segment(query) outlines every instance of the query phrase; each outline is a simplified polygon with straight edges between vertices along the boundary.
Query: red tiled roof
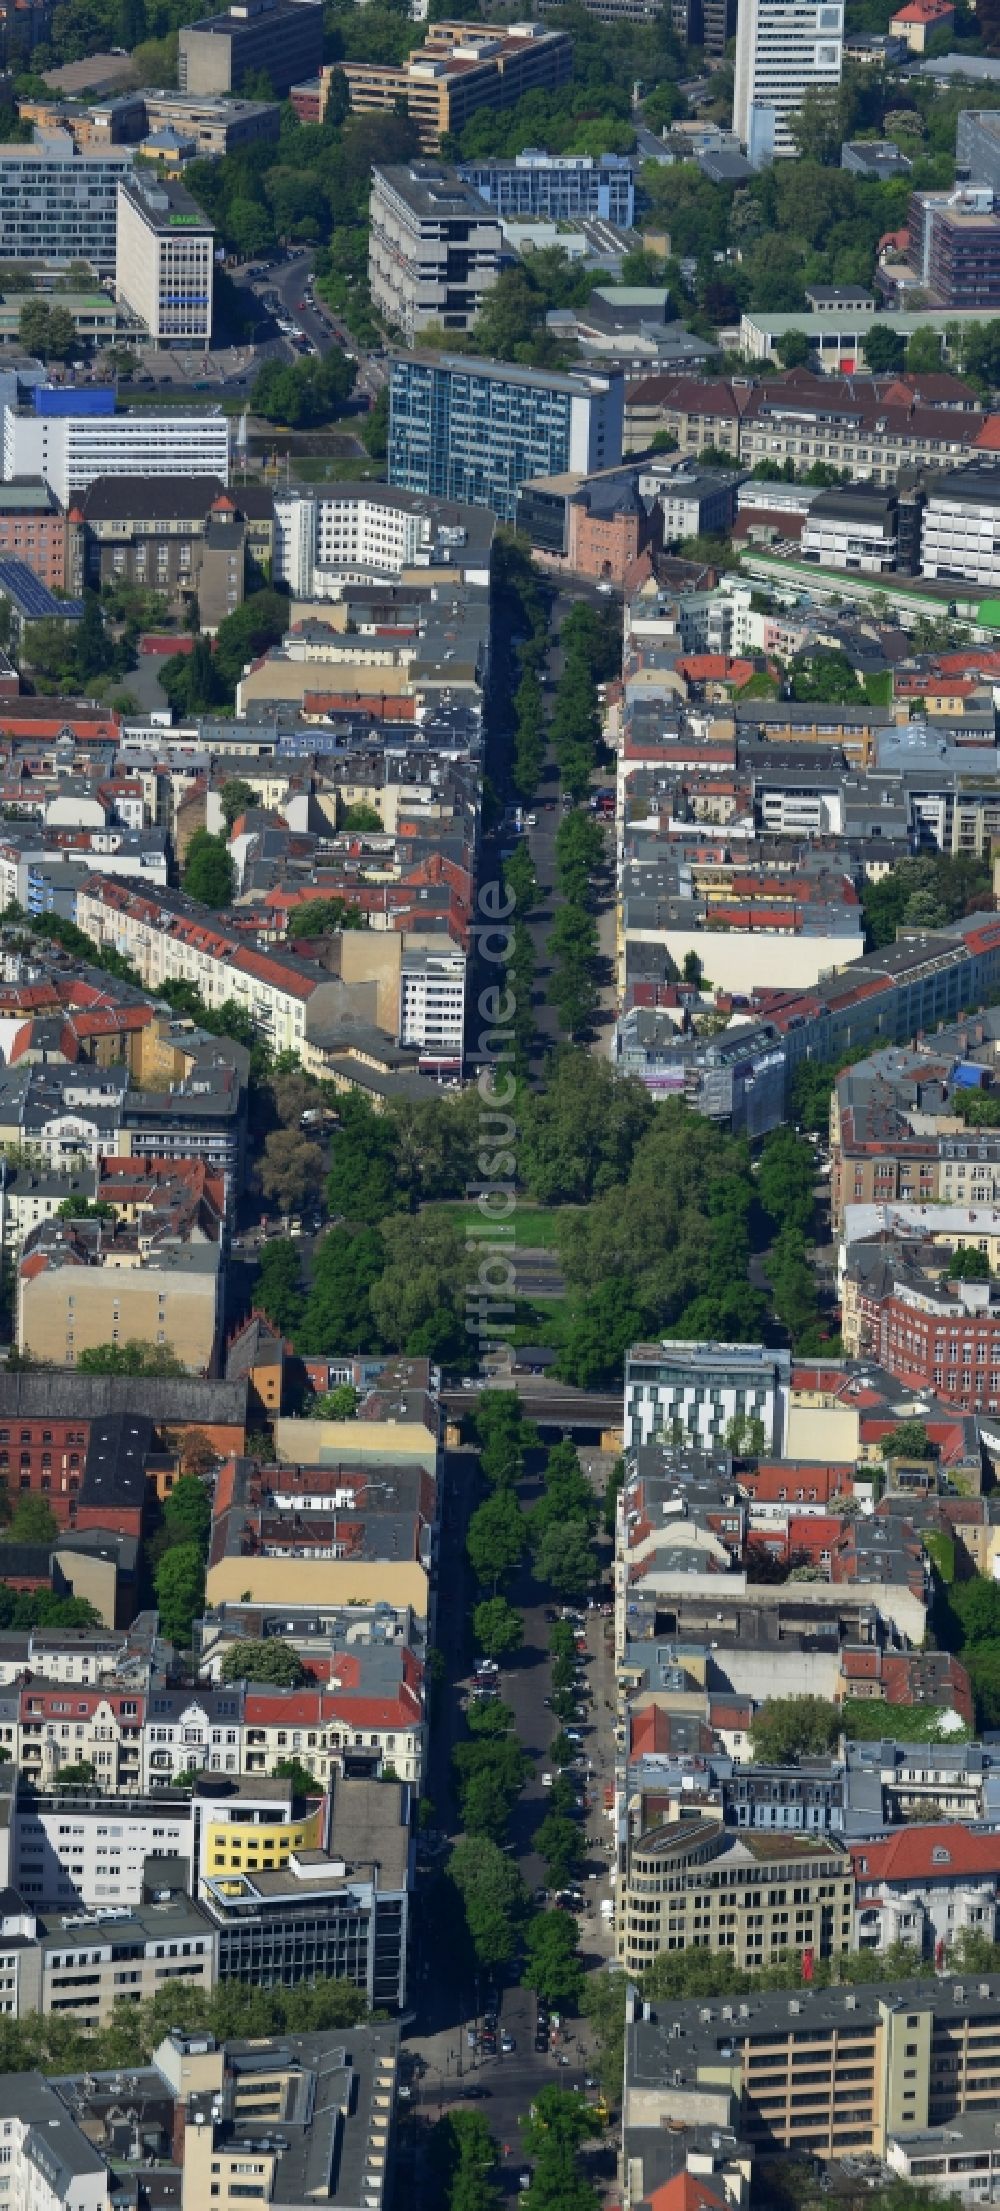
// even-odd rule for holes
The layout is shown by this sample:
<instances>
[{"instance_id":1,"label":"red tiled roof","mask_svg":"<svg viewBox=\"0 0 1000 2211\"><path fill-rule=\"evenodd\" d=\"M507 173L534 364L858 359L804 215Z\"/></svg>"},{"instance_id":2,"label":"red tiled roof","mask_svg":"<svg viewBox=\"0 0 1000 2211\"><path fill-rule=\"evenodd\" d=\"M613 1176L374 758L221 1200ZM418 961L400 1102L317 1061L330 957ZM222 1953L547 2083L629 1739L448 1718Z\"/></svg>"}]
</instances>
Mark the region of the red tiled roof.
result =
<instances>
[{"instance_id":1,"label":"red tiled roof","mask_svg":"<svg viewBox=\"0 0 1000 2211\"><path fill-rule=\"evenodd\" d=\"M855 1879L877 1879L889 1882L955 1879L973 1873L1000 1874L1000 1832L974 1832L960 1822L904 1827L881 1840L861 1842L850 1846Z\"/></svg>"},{"instance_id":2,"label":"red tiled roof","mask_svg":"<svg viewBox=\"0 0 1000 2211\"><path fill-rule=\"evenodd\" d=\"M715 2187L699 2176L685 2170L674 2175L671 2179L655 2189L644 2203L650 2211L726 2211L727 2198L723 2189Z\"/></svg>"},{"instance_id":3,"label":"red tiled roof","mask_svg":"<svg viewBox=\"0 0 1000 2211\"><path fill-rule=\"evenodd\" d=\"M669 1751L671 1735L670 1715L659 1706L653 1705L640 1710L631 1717L630 1746L632 1756L637 1757L656 1752Z\"/></svg>"},{"instance_id":4,"label":"red tiled roof","mask_svg":"<svg viewBox=\"0 0 1000 2211\"><path fill-rule=\"evenodd\" d=\"M955 11L951 0L907 0L907 4L897 10L890 20L890 28L897 22L923 24L939 22L945 18L953 16Z\"/></svg>"}]
</instances>

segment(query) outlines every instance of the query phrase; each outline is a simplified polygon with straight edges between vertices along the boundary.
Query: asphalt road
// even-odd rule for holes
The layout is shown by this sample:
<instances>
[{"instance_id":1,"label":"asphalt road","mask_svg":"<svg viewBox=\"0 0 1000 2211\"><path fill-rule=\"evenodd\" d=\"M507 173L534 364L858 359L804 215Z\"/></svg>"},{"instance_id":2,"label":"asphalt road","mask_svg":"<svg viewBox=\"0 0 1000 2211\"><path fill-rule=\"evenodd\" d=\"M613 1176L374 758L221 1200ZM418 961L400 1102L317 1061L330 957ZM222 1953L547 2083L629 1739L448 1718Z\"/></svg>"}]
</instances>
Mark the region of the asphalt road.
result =
<instances>
[{"instance_id":1,"label":"asphalt road","mask_svg":"<svg viewBox=\"0 0 1000 2211\"><path fill-rule=\"evenodd\" d=\"M490 1986L470 1979L448 1942L434 1898L434 1874L421 1874L415 1906L414 2018L404 2044L421 2068L403 2132L402 2195L408 2210L437 2211L436 2183L425 2154L430 2126L448 2109L479 2109L502 2149L501 2174L505 2195L516 2196L519 2175L527 2166L520 2127L539 2088L548 2083L582 2087L594 2061L585 2022L570 2020L547 2055L534 2052L535 1997L519 1985ZM447 1685L436 1701L427 1784L441 1823L449 1798L449 1767L452 1745L463 1734L462 1701L469 1674L468 1609L474 1595L464 1556L465 1527L480 1493L474 1458L466 1452L449 1455L438 1578L439 1600L437 1640L445 1659ZM518 1737L536 1768L514 1809L510 1841L523 1878L532 1892L544 1882L545 1868L534 1846L534 1834L548 1802L543 1780L555 1724L545 1701L551 1689L546 1595L526 1568L510 1593L525 1619L523 1650L501 1670L501 1694L515 1711ZM606 1962L609 1944L597 1905L608 1890L607 1826L602 1813L602 1790L612 1771L612 1666L600 1614L588 1613L588 1671L593 1693L589 1722L581 1723L585 1755L594 1768L586 1827L592 1838L581 1884L593 1904L580 1922L582 1954L590 1967ZM515 2039L515 2053L482 2058L468 2047L469 2031L495 1999L501 2025ZM612 2187L613 2154L603 2143L590 2152L595 2180ZM529 1509L541 1491L537 1470L519 1486L520 1501ZM604 1467L597 1465L594 1479L601 1485Z\"/></svg>"},{"instance_id":2,"label":"asphalt road","mask_svg":"<svg viewBox=\"0 0 1000 2211\"><path fill-rule=\"evenodd\" d=\"M539 904L527 923L535 952L536 970L532 1001L536 1038L534 1058L537 1067L560 1040L562 1034L556 1010L548 1003L546 993L552 970L548 939L561 900L555 873L555 841L564 812L555 756L549 744L538 791L527 812L534 815L534 825L527 828L527 838L541 892ZM549 711L566 661L559 638L562 624L571 607L581 599L600 608L606 601L593 585L577 582L557 590L552 604L551 628L554 641L550 650L544 680ZM602 988L602 1005L595 1025L597 1048L607 1051L606 1032L611 1016L607 990ZM608 826L608 862L613 856L613 832ZM611 903L610 884L601 903L605 910ZM594 784L607 780L606 772L594 775ZM607 928L599 929L605 947L609 942Z\"/></svg>"},{"instance_id":3,"label":"asphalt road","mask_svg":"<svg viewBox=\"0 0 1000 2211\"><path fill-rule=\"evenodd\" d=\"M336 344L358 362L356 389L357 393L373 399L386 380L387 371L383 362L360 349L356 340L343 322L318 298L312 307L306 301L305 290L312 274L312 254L304 252L251 279L252 288L259 294L272 291L280 299L288 318L293 320L322 354ZM281 340L287 352L298 358L289 341Z\"/></svg>"}]
</instances>

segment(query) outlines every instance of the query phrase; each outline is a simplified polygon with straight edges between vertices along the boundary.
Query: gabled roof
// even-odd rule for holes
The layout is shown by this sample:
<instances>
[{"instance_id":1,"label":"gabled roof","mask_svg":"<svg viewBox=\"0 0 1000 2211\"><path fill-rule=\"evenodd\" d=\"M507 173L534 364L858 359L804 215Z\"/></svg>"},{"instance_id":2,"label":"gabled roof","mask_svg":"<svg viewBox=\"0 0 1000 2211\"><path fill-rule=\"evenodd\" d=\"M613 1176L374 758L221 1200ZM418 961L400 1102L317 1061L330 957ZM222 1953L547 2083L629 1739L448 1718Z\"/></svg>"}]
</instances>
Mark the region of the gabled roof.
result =
<instances>
[{"instance_id":1,"label":"gabled roof","mask_svg":"<svg viewBox=\"0 0 1000 2211\"><path fill-rule=\"evenodd\" d=\"M934 1879L957 1880L974 1873L1000 1875L1000 1832L976 1832L959 1822L905 1827L881 1840L861 1842L850 1846L853 1870L857 1879L892 1882Z\"/></svg>"}]
</instances>

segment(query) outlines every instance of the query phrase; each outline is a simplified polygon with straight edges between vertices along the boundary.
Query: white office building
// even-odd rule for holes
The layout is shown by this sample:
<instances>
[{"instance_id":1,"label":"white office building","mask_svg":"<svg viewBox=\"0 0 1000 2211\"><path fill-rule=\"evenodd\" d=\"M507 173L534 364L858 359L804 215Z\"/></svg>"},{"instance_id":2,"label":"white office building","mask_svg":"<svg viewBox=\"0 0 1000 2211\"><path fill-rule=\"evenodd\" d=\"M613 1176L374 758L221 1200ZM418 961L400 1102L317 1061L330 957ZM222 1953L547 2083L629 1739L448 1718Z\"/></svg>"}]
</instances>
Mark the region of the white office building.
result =
<instances>
[{"instance_id":1,"label":"white office building","mask_svg":"<svg viewBox=\"0 0 1000 2211\"><path fill-rule=\"evenodd\" d=\"M807 92L838 88L842 77L844 9L843 0L739 0L735 66L733 128L753 165L758 168L775 158L795 156L797 149L789 128L789 118L801 107Z\"/></svg>"},{"instance_id":2,"label":"white office building","mask_svg":"<svg viewBox=\"0 0 1000 2211\"><path fill-rule=\"evenodd\" d=\"M117 214L116 295L132 310L158 347L206 347L211 343L213 304L214 230L182 185L138 177L119 182Z\"/></svg>"},{"instance_id":3,"label":"white office building","mask_svg":"<svg viewBox=\"0 0 1000 2211\"><path fill-rule=\"evenodd\" d=\"M668 1443L675 1439L708 1450L722 1446L731 1421L760 1421L767 1449L780 1451L787 1413L791 1366L790 1353L754 1344L668 1341L634 1346L626 1357L624 1407L624 1442L627 1449L663 1437Z\"/></svg>"},{"instance_id":4,"label":"white office building","mask_svg":"<svg viewBox=\"0 0 1000 2211\"><path fill-rule=\"evenodd\" d=\"M431 323L467 332L510 257L499 217L470 185L438 163L415 159L407 165L374 170L370 203L369 278L373 304L384 320L402 332L408 344Z\"/></svg>"},{"instance_id":5,"label":"white office building","mask_svg":"<svg viewBox=\"0 0 1000 2211\"><path fill-rule=\"evenodd\" d=\"M220 409L52 416L6 406L3 415L3 479L42 476L65 507L99 476L177 476L210 477L229 482L229 422Z\"/></svg>"},{"instance_id":6,"label":"white office building","mask_svg":"<svg viewBox=\"0 0 1000 2211\"><path fill-rule=\"evenodd\" d=\"M489 584L491 531L484 532L479 512L374 483L295 487L274 492L274 581L286 584L295 598L325 599L339 596L345 583L394 580L406 569L449 565L469 583Z\"/></svg>"},{"instance_id":7,"label":"white office building","mask_svg":"<svg viewBox=\"0 0 1000 2211\"><path fill-rule=\"evenodd\" d=\"M131 172L133 157L131 148L118 146L80 151L66 132L38 133L35 144L0 144L0 231L4 261L32 261L58 267L77 261L88 262L96 273L112 273L115 267L117 194L119 181Z\"/></svg>"},{"instance_id":8,"label":"white office building","mask_svg":"<svg viewBox=\"0 0 1000 2211\"><path fill-rule=\"evenodd\" d=\"M401 974L400 1042L418 1048L422 1070L432 1073L461 1073L464 1052L465 954L458 948L449 946L440 950L404 949Z\"/></svg>"},{"instance_id":9,"label":"white office building","mask_svg":"<svg viewBox=\"0 0 1000 2211\"><path fill-rule=\"evenodd\" d=\"M897 498L893 489L860 484L821 491L805 515L801 540L801 557L823 567L878 575L892 571L897 563Z\"/></svg>"},{"instance_id":10,"label":"white office building","mask_svg":"<svg viewBox=\"0 0 1000 2211\"><path fill-rule=\"evenodd\" d=\"M940 478L929 493L922 519L921 548L921 571L924 576L973 583L995 592L1000 585L1000 466L985 458Z\"/></svg>"}]
</instances>

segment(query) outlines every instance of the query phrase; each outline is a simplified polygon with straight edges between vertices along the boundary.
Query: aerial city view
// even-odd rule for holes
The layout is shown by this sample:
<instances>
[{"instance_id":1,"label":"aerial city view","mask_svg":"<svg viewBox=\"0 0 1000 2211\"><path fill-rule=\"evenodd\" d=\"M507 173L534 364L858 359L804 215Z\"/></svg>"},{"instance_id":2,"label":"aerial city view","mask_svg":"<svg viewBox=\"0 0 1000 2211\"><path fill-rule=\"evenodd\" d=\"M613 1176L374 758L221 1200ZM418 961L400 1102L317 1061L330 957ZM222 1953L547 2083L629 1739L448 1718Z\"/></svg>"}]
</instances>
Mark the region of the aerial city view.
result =
<instances>
[{"instance_id":1,"label":"aerial city view","mask_svg":"<svg viewBox=\"0 0 1000 2211\"><path fill-rule=\"evenodd\" d=\"M541 0L451 16L444 0L0 1L0 2211L940 2211L1000 2204L1000 0Z\"/></svg>"}]
</instances>

